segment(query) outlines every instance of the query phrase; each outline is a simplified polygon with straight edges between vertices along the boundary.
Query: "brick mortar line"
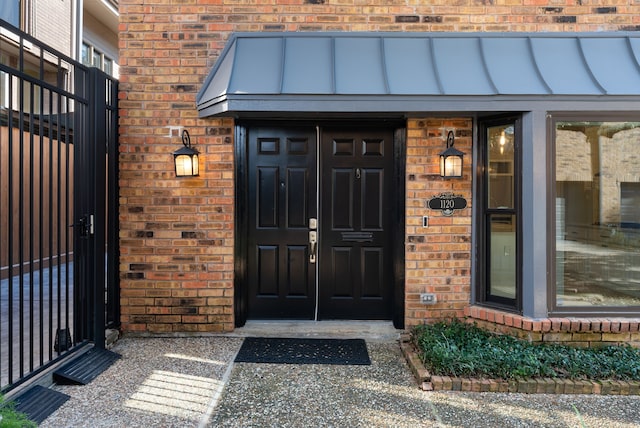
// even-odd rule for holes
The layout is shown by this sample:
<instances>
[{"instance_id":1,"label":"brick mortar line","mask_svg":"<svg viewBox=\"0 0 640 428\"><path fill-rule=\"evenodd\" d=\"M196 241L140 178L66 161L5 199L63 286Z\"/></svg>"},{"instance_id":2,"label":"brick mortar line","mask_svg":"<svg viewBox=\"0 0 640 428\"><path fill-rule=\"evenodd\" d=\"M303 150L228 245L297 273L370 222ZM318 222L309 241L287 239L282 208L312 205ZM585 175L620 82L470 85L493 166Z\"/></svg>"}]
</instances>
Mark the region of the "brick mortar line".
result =
<instances>
[{"instance_id":1,"label":"brick mortar line","mask_svg":"<svg viewBox=\"0 0 640 428\"><path fill-rule=\"evenodd\" d=\"M423 365L415 348L410 340L410 336L406 334L401 337L400 346L403 354L411 371L418 382L421 389L425 391L447 391L480 392L521 393L534 394L538 393L553 394L581 394L604 395L640 395L640 381L600 380L593 381L545 378L535 379L523 379L505 380L449 377L445 376L432 376Z\"/></svg>"}]
</instances>

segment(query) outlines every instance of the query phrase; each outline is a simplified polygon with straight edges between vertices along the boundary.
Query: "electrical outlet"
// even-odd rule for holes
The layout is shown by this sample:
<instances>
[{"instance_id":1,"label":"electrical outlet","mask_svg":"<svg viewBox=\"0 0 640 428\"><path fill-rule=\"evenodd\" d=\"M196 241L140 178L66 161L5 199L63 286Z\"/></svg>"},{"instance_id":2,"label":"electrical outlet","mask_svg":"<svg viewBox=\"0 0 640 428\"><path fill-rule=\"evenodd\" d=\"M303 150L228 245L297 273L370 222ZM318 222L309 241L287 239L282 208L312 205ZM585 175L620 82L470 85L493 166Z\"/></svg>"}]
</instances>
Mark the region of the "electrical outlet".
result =
<instances>
[{"instance_id":1,"label":"electrical outlet","mask_svg":"<svg viewBox=\"0 0 640 428\"><path fill-rule=\"evenodd\" d=\"M420 295L420 302L423 304L433 304L437 303L436 293L423 293L421 294Z\"/></svg>"}]
</instances>

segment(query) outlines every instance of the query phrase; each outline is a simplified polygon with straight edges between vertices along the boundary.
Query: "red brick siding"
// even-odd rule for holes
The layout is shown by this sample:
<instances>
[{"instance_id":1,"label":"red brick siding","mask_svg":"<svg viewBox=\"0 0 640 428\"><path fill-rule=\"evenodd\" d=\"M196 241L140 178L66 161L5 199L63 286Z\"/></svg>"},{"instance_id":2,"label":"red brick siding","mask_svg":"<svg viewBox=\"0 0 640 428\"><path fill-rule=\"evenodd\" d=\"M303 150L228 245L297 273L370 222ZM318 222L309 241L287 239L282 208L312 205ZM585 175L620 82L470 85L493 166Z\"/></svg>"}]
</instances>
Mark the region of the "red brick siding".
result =
<instances>
[{"instance_id":1,"label":"red brick siding","mask_svg":"<svg viewBox=\"0 0 640 428\"><path fill-rule=\"evenodd\" d=\"M472 119L428 119L408 119L407 127L406 170L406 194L405 281L406 309L405 317L407 326L418 324L425 320L456 317L462 317L464 308L469 305L470 293L471 246L471 159ZM449 130L454 131L456 148L466 154L462 179L442 179L439 172L439 153L445 149L445 140ZM450 192L464 197L468 202L467 209L454 212L453 216L444 216L441 211L432 210L427 207L429 199L443 192ZM420 293L436 293L437 303L433 305L420 304ZM427 214L429 227L423 228L423 218Z\"/></svg>"},{"instance_id":2,"label":"red brick siding","mask_svg":"<svg viewBox=\"0 0 640 428\"><path fill-rule=\"evenodd\" d=\"M120 186L122 321L124 330L144 332L212 332L233 330L234 167L233 148L233 119L197 119L195 95L232 31L570 31L640 30L640 4L631 0L610 3L563 1L523 0L485 4L472 0L451 2L443 0L417 5L408 0L371 1L349 0L264 0L257 2L239 0L120 0L120 103L121 165ZM436 154L444 148L442 129L455 128L458 135L456 146L471 156L471 120L432 120L416 118L408 121L407 174L407 286L407 325L412 325L424 319L461 314L469 299L470 229L470 207L448 219L428 211L430 226L426 231L419 227L427 199L443 191L455 191L470 200L470 162L466 162L465 179L445 182L436 177ZM202 152L201 176L193 179L175 179L171 153L180 147L180 130L189 129L194 146ZM419 292L436 292L440 303L429 307L416 304Z\"/></svg>"}]
</instances>

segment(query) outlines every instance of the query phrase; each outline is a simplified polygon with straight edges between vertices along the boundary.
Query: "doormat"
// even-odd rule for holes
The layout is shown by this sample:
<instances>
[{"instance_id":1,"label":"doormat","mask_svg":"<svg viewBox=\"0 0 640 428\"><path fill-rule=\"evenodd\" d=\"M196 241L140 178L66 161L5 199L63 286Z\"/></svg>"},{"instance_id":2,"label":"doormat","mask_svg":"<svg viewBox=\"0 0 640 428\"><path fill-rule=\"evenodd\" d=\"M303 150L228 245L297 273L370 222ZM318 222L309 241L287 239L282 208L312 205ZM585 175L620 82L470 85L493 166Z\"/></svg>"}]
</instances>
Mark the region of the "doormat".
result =
<instances>
[{"instance_id":1,"label":"doormat","mask_svg":"<svg viewBox=\"0 0 640 428\"><path fill-rule=\"evenodd\" d=\"M53 413L71 397L60 392L38 385L31 387L16 397L12 400L15 404L15 410L26 415L32 421L38 424L42 423L45 419Z\"/></svg>"},{"instance_id":2,"label":"doormat","mask_svg":"<svg viewBox=\"0 0 640 428\"><path fill-rule=\"evenodd\" d=\"M103 349L93 348L72 361L53 372L53 380L59 384L65 384L86 385L111 366L116 360L120 358L119 354Z\"/></svg>"},{"instance_id":3,"label":"doormat","mask_svg":"<svg viewBox=\"0 0 640 428\"><path fill-rule=\"evenodd\" d=\"M287 338L259 338L247 337L244 341L234 361L237 362L287 364L318 364L341 365L371 365L365 341L361 339L313 339L305 338L301 339Z\"/></svg>"}]
</instances>

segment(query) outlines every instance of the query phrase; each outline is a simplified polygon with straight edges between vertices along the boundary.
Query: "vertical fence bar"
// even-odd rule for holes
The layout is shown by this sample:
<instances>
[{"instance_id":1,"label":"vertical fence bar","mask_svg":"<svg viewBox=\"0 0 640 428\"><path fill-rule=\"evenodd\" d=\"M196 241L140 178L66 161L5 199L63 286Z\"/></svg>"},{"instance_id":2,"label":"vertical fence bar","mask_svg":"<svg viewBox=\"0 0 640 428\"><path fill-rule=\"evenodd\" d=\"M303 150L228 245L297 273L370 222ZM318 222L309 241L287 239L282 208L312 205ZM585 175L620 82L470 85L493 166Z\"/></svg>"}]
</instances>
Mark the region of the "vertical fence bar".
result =
<instances>
[{"instance_id":1,"label":"vertical fence bar","mask_svg":"<svg viewBox=\"0 0 640 428\"><path fill-rule=\"evenodd\" d=\"M53 293L54 285L53 256L54 252L53 243L53 229L54 231L53 215L48 215L48 256L49 260L48 267L48 290L49 294L48 321L49 340L48 347L48 360L53 359L53 306L54 298ZM48 209L51 213L53 209L53 169L54 161L53 157L54 151L53 145L54 137L54 128L53 124L54 118L54 99L57 94L52 91L49 103L49 113L50 121L48 131L49 161L48 175L47 179L48 183Z\"/></svg>"},{"instance_id":2,"label":"vertical fence bar","mask_svg":"<svg viewBox=\"0 0 640 428\"><path fill-rule=\"evenodd\" d=\"M119 193L118 179L119 175L118 148L118 84L117 80L109 79L109 109L107 113L108 123L108 170L107 175L108 179L107 224L107 249L108 253L107 262L107 323L109 327L115 327L119 325L120 314L119 307L119 275L118 271L119 251L119 220L118 215Z\"/></svg>"},{"instance_id":3,"label":"vertical fence bar","mask_svg":"<svg viewBox=\"0 0 640 428\"><path fill-rule=\"evenodd\" d=\"M2 135L0 130L0 207L6 204L3 204L3 175L2 175L4 156L3 157L4 152L2 147L3 143ZM4 334L1 327L2 323L0 323L0 387L4 384L2 375L3 363L4 360L3 355L4 350L3 341ZM4 211L0 208L0 242L3 242L4 231L2 226L2 222L4 215ZM0 245L0 286L2 283L2 268L3 252L6 251L3 245ZM2 307L3 298L2 293L3 289L0 289L0 310ZM5 72L0 71L0 79L4 79ZM0 119L0 125L2 125L2 121Z\"/></svg>"},{"instance_id":4,"label":"vertical fence bar","mask_svg":"<svg viewBox=\"0 0 640 428\"><path fill-rule=\"evenodd\" d=\"M75 185L74 192L77 196L74 198L73 205L75 223L74 232L74 271L73 275L74 281L74 294L73 298L74 306L74 339L76 343L88 339L87 328L89 305L82 302L89 302L85 267L87 263L86 240L81 237L81 230L79 226L79 220L85 213L86 194L85 189L88 178L84 174L86 168L84 150L87 143L87 131L90 126L87 122L86 105L80 103L74 112L76 127L74 134L74 169L73 173ZM74 76L74 87L76 92L84 95L88 94L87 87L87 77L88 71L76 70L77 72Z\"/></svg>"},{"instance_id":5,"label":"vertical fence bar","mask_svg":"<svg viewBox=\"0 0 640 428\"><path fill-rule=\"evenodd\" d=\"M106 200L105 195L93 192L88 213L94 217L94 230L90 237L93 242L88 253L93 269L91 273L89 286L93 303L91 320L93 325L93 339L96 347L104 349L105 345L105 252L105 218ZM91 133L87 147L87 163L93 167L90 175L95 189L105 189L106 183L105 177L106 173L105 164L107 142L105 137L107 132L105 121L107 111L106 96L106 78L100 70L92 68L89 74L89 92L93 101L89 107L89 125L88 129Z\"/></svg>"},{"instance_id":6,"label":"vertical fence bar","mask_svg":"<svg viewBox=\"0 0 640 428\"><path fill-rule=\"evenodd\" d=\"M34 123L34 84L29 82L30 101L29 112L31 116L29 123L29 216L29 229L29 279L28 283L29 289L29 357L28 359L29 363L28 368L31 373L34 369L34 299L34 273L35 269L34 262L34 232L33 228L34 220L34 137L35 130Z\"/></svg>"},{"instance_id":7,"label":"vertical fence bar","mask_svg":"<svg viewBox=\"0 0 640 428\"><path fill-rule=\"evenodd\" d=\"M18 265L19 275L19 299L18 303L19 307L19 329L18 333L19 337L19 374L22 378L24 374L24 289L25 285L24 280L25 273L24 272L24 110L25 80L20 77L20 82L19 121L19 137L18 139L19 143L18 168L19 172L18 197L18 235L19 261ZM20 56L23 57L22 51Z\"/></svg>"},{"instance_id":8,"label":"vertical fence bar","mask_svg":"<svg viewBox=\"0 0 640 428\"><path fill-rule=\"evenodd\" d=\"M45 258L43 249L44 245L43 211L44 195L44 125L45 121L44 116L44 97L45 93L42 85L40 85L40 103L39 103L41 123L39 135L39 181L38 186L39 192L39 203L40 213L38 217L38 228L39 270L39 339L39 363L41 367L44 363L44 323L45 319L44 312L44 286Z\"/></svg>"},{"instance_id":9,"label":"vertical fence bar","mask_svg":"<svg viewBox=\"0 0 640 428\"><path fill-rule=\"evenodd\" d=\"M64 327L68 332L70 327L69 316L70 271L69 266L70 259L69 229L67 226L73 223L69 215L70 205L69 201L72 196L70 193L70 157L72 152L71 147L73 135L71 131L71 126L69 118L70 104L69 98L67 96L65 107L65 127L64 125L65 133L64 139L65 145L65 204L64 208L65 216L64 238L65 244L65 257L64 261L65 271L65 298L64 296L65 320ZM62 266L62 261L58 263Z\"/></svg>"},{"instance_id":10,"label":"vertical fence bar","mask_svg":"<svg viewBox=\"0 0 640 428\"><path fill-rule=\"evenodd\" d=\"M38 303L38 315L39 321L38 325L39 341L38 351L39 359L39 366L44 365L44 286L44 274L45 270L43 248L44 243L43 238L43 226L44 176L44 139L45 113L44 109L45 105L45 93L43 85L39 84L39 96L38 111L40 119L40 131L38 134L39 171L38 178L38 205L39 209L38 222L38 262L39 267L38 294L39 298ZM41 49L39 60L39 80L44 81L44 53Z\"/></svg>"},{"instance_id":11,"label":"vertical fence bar","mask_svg":"<svg viewBox=\"0 0 640 428\"><path fill-rule=\"evenodd\" d=\"M25 98L27 81L21 76L20 81L19 124L19 191L19 195L18 199L19 207L18 237L19 245L19 334L20 341L19 346L19 377L22 378L25 373L25 290L26 285L25 281L25 227L25 128ZM24 72L24 49L20 50L20 70Z\"/></svg>"},{"instance_id":12,"label":"vertical fence bar","mask_svg":"<svg viewBox=\"0 0 640 428\"><path fill-rule=\"evenodd\" d=\"M8 151L8 214L8 260L7 264L8 268L8 294L7 299L8 309L7 354L8 383L13 383L13 250L13 201L14 197L13 192L13 145L14 141L13 134L13 116L14 108L12 95L9 98L8 123L8 138L9 142ZM14 87L14 79L10 76L9 83L9 93L13 95Z\"/></svg>"},{"instance_id":13,"label":"vertical fence bar","mask_svg":"<svg viewBox=\"0 0 640 428\"><path fill-rule=\"evenodd\" d=\"M56 280L56 290L57 294L56 305L56 334L59 332L61 316L61 288L62 276L60 262L60 257L62 253L61 248L61 207L62 203L61 198L62 192L61 175L60 166L62 162L62 122L63 118L62 115L63 95L57 96L57 115L56 126L57 142L56 146L57 150L57 170L56 179L57 189L56 200L56 255L57 259ZM58 350L58 354L61 352Z\"/></svg>"}]
</instances>

